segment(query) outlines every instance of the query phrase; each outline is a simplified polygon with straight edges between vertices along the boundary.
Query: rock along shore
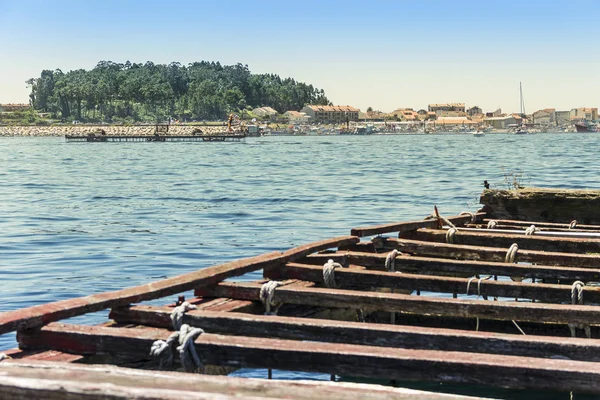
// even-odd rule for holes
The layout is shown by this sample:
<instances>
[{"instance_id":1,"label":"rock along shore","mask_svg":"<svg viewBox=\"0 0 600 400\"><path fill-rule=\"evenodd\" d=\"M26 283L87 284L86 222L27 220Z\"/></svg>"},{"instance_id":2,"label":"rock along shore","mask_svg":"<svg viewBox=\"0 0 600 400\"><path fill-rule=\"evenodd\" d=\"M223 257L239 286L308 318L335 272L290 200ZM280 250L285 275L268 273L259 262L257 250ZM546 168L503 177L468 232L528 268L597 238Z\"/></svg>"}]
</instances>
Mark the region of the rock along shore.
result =
<instances>
[{"instance_id":1,"label":"rock along shore","mask_svg":"<svg viewBox=\"0 0 600 400\"><path fill-rule=\"evenodd\" d=\"M136 135L153 135L155 131L155 125L133 126L83 125L67 126L0 126L0 136L8 137L10 136L61 137L67 135L86 136L89 134L98 132L101 129L105 131L106 135L113 136ZM227 132L227 126L195 126L171 125L167 135L191 135L195 129L200 129L204 135L217 134L223 134Z\"/></svg>"}]
</instances>

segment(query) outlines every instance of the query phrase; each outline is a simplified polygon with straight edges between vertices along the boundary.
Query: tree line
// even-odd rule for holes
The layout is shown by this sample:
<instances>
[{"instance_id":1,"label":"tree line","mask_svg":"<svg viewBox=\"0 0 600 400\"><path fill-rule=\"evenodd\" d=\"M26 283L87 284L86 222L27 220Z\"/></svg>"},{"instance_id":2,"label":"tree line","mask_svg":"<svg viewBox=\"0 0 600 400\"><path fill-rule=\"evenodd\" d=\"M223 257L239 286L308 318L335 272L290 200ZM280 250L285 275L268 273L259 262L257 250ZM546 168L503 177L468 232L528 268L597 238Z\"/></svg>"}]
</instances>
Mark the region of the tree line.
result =
<instances>
[{"instance_id":1,"label":"tree line","mask_svg":"<svg viewBox=\"0 0 600 400\"><path fill-rule=\"evenodd\" d=\"M290 78L283 79L275 74L252 74L246 64L222 65L218 62L195 62L186 66L176 62L168 64L140 63L100 61L93 70L78 69L64 73L60 70L43 70L38 78L31 78L26 82L30 90L30 103L35 110L48 113L65 121L76 119L82 121L127 121L132 122L141 121L154 122L172 118L180 120L205 120L224 119L230 112L241 113L255 107L269 106L281 113L290 110L300 110L305 104L330 104L323 90Z\"/></svg>"}]
</instances>

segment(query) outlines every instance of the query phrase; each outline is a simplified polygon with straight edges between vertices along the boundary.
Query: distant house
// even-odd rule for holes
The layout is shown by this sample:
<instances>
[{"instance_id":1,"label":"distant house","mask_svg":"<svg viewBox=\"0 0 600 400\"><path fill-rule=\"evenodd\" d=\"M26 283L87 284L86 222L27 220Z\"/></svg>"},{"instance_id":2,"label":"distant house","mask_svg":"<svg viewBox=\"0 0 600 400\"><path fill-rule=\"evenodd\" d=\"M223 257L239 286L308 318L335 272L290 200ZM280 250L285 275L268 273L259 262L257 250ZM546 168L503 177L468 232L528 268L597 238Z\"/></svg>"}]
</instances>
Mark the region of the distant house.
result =
<instances>
[{"instance_id":1,"label":"distant house","mask_svg":"<svg viewBox=\"0 0 600 400\"><path fill-rule=\"evenodd\" d=\"M278 112L274 109L270 107L260 107L252 110L252 113L257 116L262 118L266 117L270 117L278 114Z\"/></svg>"},{"instance_id":2,"label":"distant house","mask_svg":"<svg viewBox=\"0 0 600 400\"><path fill-rule=\"evenodd\" d=\"M513 115L509 116L493 117L488 117L483 120L487 125L497 129L503 129L507 128L512 125L517 125L518 123L517 119Z\"/></svg>"},{"instance_id":3,"label":"distant house","mask_svg":"<svg viewBox=\"0 0 600 400\"><path fill-rule=\"evenodd\" d=\"M472 106L474 107L469 108L466 112L468 116L472 116L480 114L482 114L482 109L477 106Z\"/></svg>"},{"instance_id":4,"label":"distant house","mask_svg":"<svg viewBox=\"0 0 600 400\"><path fill-rule=\"evenodd\" d=\"M557 125L565 125L570 123L570 111L555 111L555 121Z\"/></svg>"},{"instance_id":5,"label":"distant house","mask_svg":"<svg viewBox=\"0 0 600 400\"><path fill-rule=\"evenodd\" d=\"M460 112L465 113L465 103L442 103L440 104L428 104L428 111L435 112L438 116L445 112Z\"/></svg>"},{"instance_id":6,"label":"distant house","mask_svg":"<svg viewBox=\"0 0 600 400\"><path fill-rule=\"evenodd\" d=\"M555 108L548 108L546 109L538 110L532 114L533 123L541 125L555 125Z\"/></svg>"},{"instance_id":7,"label":"distant house","mask_svg":"<svg viewBox=\"0 0 600 400\"><path fill-rule=\"evenodd\" d=\"M502 116L502 112L501 108L498 108L498 109L492 112L486 112L485 115L487 118L498 117Z\"/></svg>"},{"instance_id":8,"label":"distant house","mask_svg":"<svg viewBox=\"0 0 600 400\"><path fill-rule=\"evenodd\" d=\"M10 103L6 104L0 104L0 112L10 112L21 111L30 108L30 104L20 103Z\"/></svg>"},{"instance_id":9,"label":"distant house","mask_svg":"<svg viewBox=\"0 0 600 400\"><path fill-rule=\"evenodd\" d=\"M598 118L598 108L575 108L577 109L572 109L570 112L570 119L573 120L590 120L588 121L597 120Z\"/></svg>"},{"instance_id":10,"label":"distant house","mask_svg":"<svg viewBox=\"0 0 600 400\"><path fill-rule=\"evenodd\" d=\"M332 106L310 105L306 105L301 111L310 117L311 121L319 122L342 123L348 121L357 121L359 118L359 114L360 110L350 106Z\"/></svg>"},{"instance_id":11,"label":"distant house","mask_svg":"<svg viewBox=\"0 0 600 400\"><path fill-rule=\"evenodd\" d=\"M466 117L438 117L436 121L435 122L436 126L464 126L476 124L477 123L471 120Z\"/></svg>"},{"instance_id":12,"label":"distant house","mask_svg":"<svg viewBox=\"0 0 600 400\"><path fill-rule=\"evenodd\" d=\"M288 118L288 122L293 125L307 123L310 121L310 116L303 112L293 111L288 111L283 114L283 116Z\"/></svg>"}]
</instances>

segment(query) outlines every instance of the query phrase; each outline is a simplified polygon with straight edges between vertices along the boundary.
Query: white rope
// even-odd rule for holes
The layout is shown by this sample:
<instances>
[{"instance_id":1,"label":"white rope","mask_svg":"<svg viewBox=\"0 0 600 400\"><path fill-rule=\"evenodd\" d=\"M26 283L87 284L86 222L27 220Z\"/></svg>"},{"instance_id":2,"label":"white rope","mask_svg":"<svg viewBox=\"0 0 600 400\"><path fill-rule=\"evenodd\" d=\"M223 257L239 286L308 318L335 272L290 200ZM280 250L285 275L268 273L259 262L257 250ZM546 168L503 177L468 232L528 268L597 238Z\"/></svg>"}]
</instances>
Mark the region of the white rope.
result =
<instances>
[{"instance_id":1,"label":"white rope","mask_svg":"<svg viewBox=\"0 0 600 400\"><path fill-rule=\"evenodd\" d=\"M261 286L259 297L265 308L265 315L276 315L278 309L280 305L273 302L274 291L278 287L282 285L282 283L277 281L269 281ZM275 308L271 311L271 307Z\"/></svg>"},{"instance_id":2,"label":"white rope","mask_svg":"<svg viewBox=\"0 0 600 400\"><path fill-rule=\"evenodd\" d=\"M395 261L397 256L403 254L396 249L394 249L387 254L385 262L385 267L388 272L395 272Z\"/></svg>"},{"instance_id":3,"label":"white rope","mask_svg":"<svg viewBox=\"0 0 600 400\"><path fill-rule=\"evenodd\" d=\"M492 229L496 228L497 224L498 225L497 221L493 220L490 220L487 225L487 229Z\"/></svg>"},{"instance_id":4,"label":"white rope","mask_svg":"<svg viewBox=\"0 0 600 400\"><path fill-rule=\"evenodd\" d=\"M513 243L509 248L507 251L505 258L505 263L514 263L515 261L518 250L518 246L517 243Z\"/></svg>"},{"instance_id":5,"label":"white rope","mask_svg":"<svg viewBox=\"0 0 600 400\"><path fill-rule=\"evenodd\" d=\"M583 305L583 287L586 285L581 281L576 281L572 283L571 294L571 303L574 305ZM568 326L570 330L572 337L576 337L576 329L583 329L585 332L587 338L591 338L591 330L590 325L586 324L569 323Z\"/></svg>"},{"instance_id":6,"label":"white rope","mask_svg":"<svg viewBox=\"0 0 600 400\"><path fill-rule=\"evenodd\" d=\"M466 294L469 295L469 290L471 282L475 279L478 279L477 290L477 296L476 301L477 299L478 301L481 296L481 282L484 280L488 280L492 278L492 275L483 278L477 277L479 276L474 276L469 279L467 283ZM479 322L479 317L476 317L476 331L479 331L479 326L480 320Z\"/></svg>"},{"instance_id":7,"label":"white rope","mask_svg":"<svg viewBox=\"0 0 600 400\"><path fill-rule=\"evenodd\" d=\"M466 216L466 215L470 216L470 223L472 224L476 222L476 214L468 211L464 211L459 214L459 216Z\"/></svg>"},{"instance_id":8,"label":"white rope","mask_svg":"<svg viewBox=\"0 0 600 400\"><path fill-rule=\"evenodd\" d=\"M440 217L440 218L446 226L450 227L451 228L457 229L457 227L450 221L446 218L444 217Z\"/></svg>"},{"instance_id":9,"label":"white rope","mask_svg":"<svg viewBox=\"0 0 600 400\"><path fill-rule=\"evenodd\" d=\"M204 331L200 328L193 328L186 324L183 324L179 333L179 340L180 346L177 347L182 365L186 371L190 372L192 371L196 371L203 366L195 348L195 341Z\"/></svg>"},{"instance_id":10,"label":"white rope","mask_svg":"<svg viewBox=\"0 0 600 400\"><path fill-rule=\"evenodd\" d=\"M197 306L193 305L186 301L180 305L174 308L171 313L170 317L174 331L179 331L182 325L183 317L186 312L190 310L197 309Z\"/></svg>"},{"instance_id":11,"label":"white rope","mask_svg":"<svg viewBox=\"0 0 600 400\"><path fill-rule=\"evenodd\" d=\"M323 266L323 276L324 282L326 287L331 288L336 288L335 275L334 269L343 267L340 263L335 262L330 258Z\"/></svg>"},{"instance_id":12,"label":"white rope","mask_svg":"<svg viewBox=\"0 0 600 400\"><path fill-rule=\"evenodd\" d=\"M150 355L155 358L159 358L159 367L163 369L163 366L172 366L173 356L172 351L170 351L174 342L179 338L179 332L175 332L170 335L166 341L162 340L157 340L151 345Z\"/></svg>"},{"instance_id":13,"label":"white rope","mask_svg":"<svg viewBox=\"0 0 600 400\"><path fill-rule=\"evenodd\" d=\"M575 229L577 225L577 220L573 220L569 225L569 229Z\"/></svg>"},{"instance_id":14,"label":"white rope","mask_svg":"<svg viewBox=\"0 0 600 400\"><path fill-rule=\"evenodd\" d=\"M11 359L13 358L4 353L0 353L0 361L4 360L5 359Z\"/></svg>"},{"instance_id":15,"label":"white rope","mask_svg":"<svg viewBox=\"0 0 600 400\"><path fill-rule=\"evenodd\" d=\"M458 232L458 229L454 227L451 228L446 231L446 242L449 244L453 244L456 236Z\"/></svg>"},{"instance_id":16,"label":"white rope","mask_svg":"<svg viewBox=\"0 0 600 400\"><path fill-rule=\"evenodd\" d=\"M525 235L528 236L532 236L535 232L539 232L540 230L540 229L535 227L535 225L531 225L531 226L525 229Z\"/></svg>"}]
</instances>

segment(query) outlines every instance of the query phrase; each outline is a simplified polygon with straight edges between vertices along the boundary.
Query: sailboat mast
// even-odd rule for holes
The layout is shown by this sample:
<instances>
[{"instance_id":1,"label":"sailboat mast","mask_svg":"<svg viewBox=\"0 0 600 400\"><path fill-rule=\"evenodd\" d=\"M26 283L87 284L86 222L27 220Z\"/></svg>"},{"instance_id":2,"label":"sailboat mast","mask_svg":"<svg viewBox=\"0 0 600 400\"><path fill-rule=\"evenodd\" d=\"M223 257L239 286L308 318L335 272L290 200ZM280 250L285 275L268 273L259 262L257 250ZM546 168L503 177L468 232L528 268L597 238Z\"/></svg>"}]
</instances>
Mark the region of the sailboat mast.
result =
<instances>
[{"instance_id":1,"label":"sailboat mast","mask_svg":"<svg viewBox=\"0 0 600 400\"><path fill-rule=\"evenodd\" d=\"M520 113L524 115L526 111L525 110L523 95L522 87L522 83L520 81Z\"/></svg>"}]
</instances>

